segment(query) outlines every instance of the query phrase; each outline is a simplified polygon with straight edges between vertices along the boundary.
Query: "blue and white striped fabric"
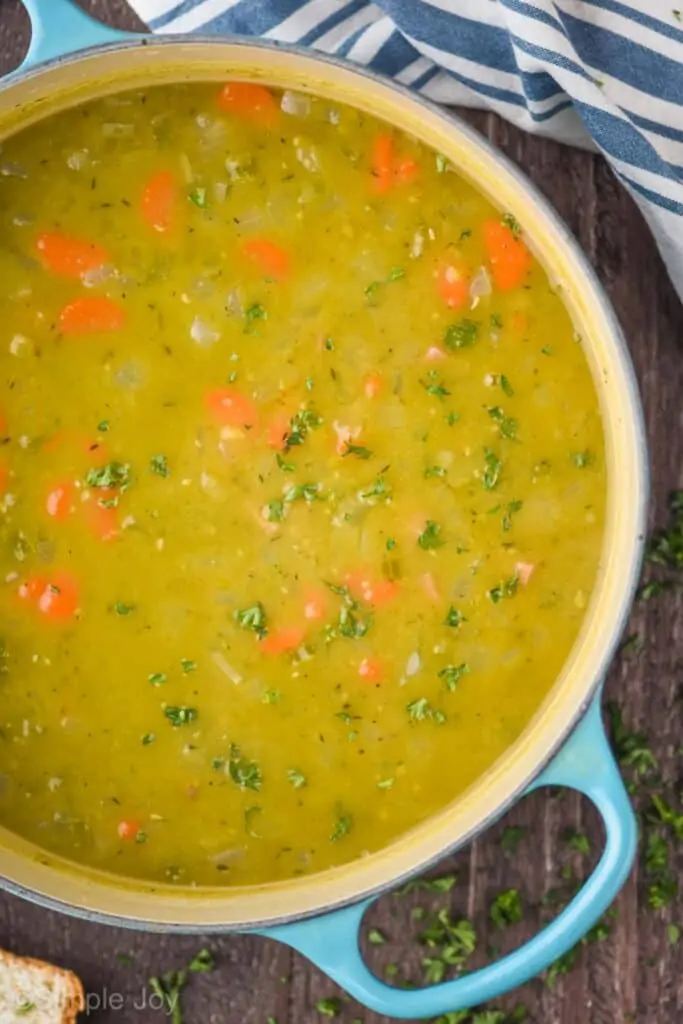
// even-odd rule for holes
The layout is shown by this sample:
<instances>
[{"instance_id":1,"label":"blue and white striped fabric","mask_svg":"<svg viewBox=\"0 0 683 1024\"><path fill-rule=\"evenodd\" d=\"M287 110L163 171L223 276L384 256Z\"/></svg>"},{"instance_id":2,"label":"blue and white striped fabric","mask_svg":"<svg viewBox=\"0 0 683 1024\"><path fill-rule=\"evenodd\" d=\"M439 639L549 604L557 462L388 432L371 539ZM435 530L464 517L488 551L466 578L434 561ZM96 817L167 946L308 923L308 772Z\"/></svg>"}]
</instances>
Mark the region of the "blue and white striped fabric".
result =
<instances>
[{"instance_id":1,"label":"blue and white striped fabric","mask_svg":"<svg viewBox=\"0 0 683 1024\"><path fill-rule=\"evenodd\" d=\"M635 199L653 231L679 295L683 298L683 14L662 0L370 0L128 0L153 31L163 33L241 34L305 46L370 66L436 102L490 108L523 129L575 145L600 148Z\"/></svg>"}]
</instances>

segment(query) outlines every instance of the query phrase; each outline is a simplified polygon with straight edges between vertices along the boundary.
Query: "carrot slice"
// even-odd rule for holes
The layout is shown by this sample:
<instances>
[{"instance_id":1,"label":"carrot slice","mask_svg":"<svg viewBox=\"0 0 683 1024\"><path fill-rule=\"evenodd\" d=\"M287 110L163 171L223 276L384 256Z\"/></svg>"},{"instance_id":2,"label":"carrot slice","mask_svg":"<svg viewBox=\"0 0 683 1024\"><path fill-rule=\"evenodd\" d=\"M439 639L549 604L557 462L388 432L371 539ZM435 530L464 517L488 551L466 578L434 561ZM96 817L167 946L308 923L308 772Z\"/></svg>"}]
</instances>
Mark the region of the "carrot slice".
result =
<instances>
[{"instance_id":1,"label":"carrot slice","mask_svg":"<svg viewBox=\"0 0 683 1024\"><path fill-rule=\"evenodd\" d=\"M375 191L379 194L384 194L391 189L393 182L394 152L394 141L391 135L382 134L376 137L373 144L371 162L373 174L375 178Z\"/></svg>"},{"instance_id":2,"label":"carrot slice","mask_svg":"<svg viewBox=\"0 0 683 1024\"><path fill-rule=\"evenodd\" d=\"M221 387L210 390L205 397L205 403L212 416L218 424L245 428L249 428L255 425L257 421L257 413L256 406L250 398L234 387Z\"/></svg>"},{"instance_id":3,"label":"carrot slice","mask_svg":"<svg viewBox=\"0 0 683 1024\"><path fill-rule=\"evenodd\" d=\"M169 171L163 170L154 174L147 182L142 193L140 210L143 218L151 228L159 232L164 232L173 227L177 216L178 206L178 189L174 175Z\"/></svg>"},{"instance_id":4,"label":"carrot slice","mask_svg":"<svg viewBox=\"0 0 683 1024\"><path fill-rule=\"evenodd\" d=\"M266 238L259 237L250 239L244 242L241 248L242 252L265 276L279 281L283 279L289 274L291 267L291 261L288 252L276 243Z\"/></svg>"},{"instance_id":5,"label":"carrot slice","mask_svg":"<svg viewBox=\"0 0 683 1024\"><path fill-rule=\"evenodd\" d=\"M119 519L117 507L109 508L102 507L98 502L91 502L86 505L87 510L86 515L90 531L95 537L103 542L110 542L118 536L119 530ZM115 496L116 492L109 490L105 493Z\"/></svg>"},{"instance_id":6,"label":"carrot slice","mask_svg":"<svg viewBox=\"0 0 683 1024\"><path fill-rule=\"evenodd\" d=\"M402 183L409 183L415 179L419 171L419 167L417 163L413 158L408 157L402 159L396 164L394 174L396 179Z\"/></svg>"},{"instance_id":7,"label":"carrot slice","mask_svg":"<svg viewBox=\"0 0 683 1024\"><path fill-rule=\"evenodd\" d=\"M271 126L275 123L278 112L278 104L272 92L264 86L251 82L228 82L223 87L218 97L218 105L223 110L257 122L265 126Z\"/></svg>"},{"instance_id":8,"label":"carrot slice","mask_svg":"<svg viewBox=\"0 0 683 1024\"><path fill-rule=\"evenodd\" d=\"M382 664L379 659L372 657L366 657L360 662L359 666L358 673L362 680L367 683L378 683L384 678L384 670Z\"/></svg>"},{"instance_id":9,"label":"carrot slice","mask_svg":"<svg viewBox=\"0 0 683 1024\"><path fill-rule=\"evenodd\" d=\"M19 587L19 596L35 605L37 609L45 618L55 622L63 622L73 618L78 608L79 602L79 589L74 577L66 573L57 573L48 580L41 577L30 578Z\"/></svg>"},{"instance_id":10,"label":"carrot slice","mask_svg":"<svg viewBox=\"0 0 683 1024\"><path fill-rule=\"evenodd\" d=\"M48 514L58 521L63 521L67 519L72 512L74 501L74 486L72 481L68 480L56 484L48 493L46 501L46 507Z\"/></svg>"},{"instance_id":11,"label":"carrot slice","mask_svg":"<svg viewBox=\"0 0 683 1024\"><path fill-rule=\"evenodd\" d=\"M120 838L127 841L134 841L140 832L140 826L139 822L133 819L122 819L117 826L117 833Z\"/></svg>"},{"instance_id":12,"label":"carrot slice","mask_svg":"<svg viewBox=\"0 0 683 1024\"><path fill-rule=\"evenodd\" d=\"M60 326L63 333L68 334L76 334L119 331L125 326L125 313L122 307L113 301L103 296L85 296L74 300L66 305L62 310L59 317Z\"/></svg>"},{"instance_id":13,"label":"carrot slice","mask_svg":"<svg viewBox=\"0 0 683 1024\"><path fill-rule=\"evenodd\" d=\"M521 285L532 265L532 257L523 241L515 236L508 226L497 221L485 221L483 228L483 237L484 247L490 263L494 284L503 291L511 290Z\"/></svg>"},{"instance_id":14,"label":"carrot slice","mask_svg":"<svg viewBox=\"0 0 683 1024\"><path fill-rule=\"evenodd\" d=\"M469 282L466 275L459 266L452 262L441 267L437 274L437 285L440 296L447 306L452 309L459 309L466 305L469 295Z\"/></svg>"},{"instance_id":15,"label":"carrot slice","mask_svg":"<svg viewBox=\"0 0 683 1024\"><path fill-rule=\"evenodd\" d=\"M351 595L354 599L364 601L374 607L379 607L390 602L398 595L400 588L398 582L381 579L375 581L364 570L357 570L345 575L345 582Z\"/></svg>"},{"instance_id":16,"label":"carrot slice","mask_svg":"<svg viewBox=\"0 0 683 1024\"><path fill-rule=\"evenodd\" d=\"M367 398L375 398L381 393L383 384L382 378L379 372L374 371L374 372L369 373L364 377L363 386L364 393Z\"/></svg>"},{"instance_id":17,"label":"carrot slice","mask_svg":"<svg viewBox=\"0 0 683 1024\"><path fill-rule=\"evenodd\" d=\"M295 626L291 626L269 633L260 643L260 647L264 654L272 655L287 653L297 649L304 640L305 632L303 628Z\"/></svg>"},{"instance_id":18,"label":"carrot slice","mask_svg":"<svg viewBox=\"0 0 683 1024\"><path fill-rule=\"evenodd\" d=\"M39 235L36 241L36 247L44 267L56 275L74 278L80 278L87 272L102 266L109 262L109 255L106 249L94 242L54 232L48 232Z\"/></svg>"}]
</instances>

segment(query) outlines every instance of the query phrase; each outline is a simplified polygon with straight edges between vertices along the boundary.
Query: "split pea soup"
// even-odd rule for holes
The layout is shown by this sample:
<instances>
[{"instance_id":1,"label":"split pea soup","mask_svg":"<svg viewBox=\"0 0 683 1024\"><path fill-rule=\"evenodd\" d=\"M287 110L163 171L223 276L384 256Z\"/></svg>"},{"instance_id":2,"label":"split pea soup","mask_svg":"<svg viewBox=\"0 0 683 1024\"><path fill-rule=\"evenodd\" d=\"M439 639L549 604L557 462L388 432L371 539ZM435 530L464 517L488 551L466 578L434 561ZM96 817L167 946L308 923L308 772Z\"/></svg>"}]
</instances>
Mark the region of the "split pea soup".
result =
<instances>
[{"instance_id":1,"label":"split pea soup","mask_svg":"<svg viewBox=\"0 0 683 1024\"><path fill-rule=\"evenodd\" d=\"M0 351L0 610L1 614L0 823L46 851L98 868L157 882L244 885L320 871L381 848L443 808L483 773L520 734L557 677L581 626L600 557L606 486L602 425L589 368L563 303L526 246L524 227L477 192L442 156L370 117L340 104L251 84L168 86L105 98L49 118L6 141L0 154L0 279L4 288Z\"/></svg>"}]
</instances>

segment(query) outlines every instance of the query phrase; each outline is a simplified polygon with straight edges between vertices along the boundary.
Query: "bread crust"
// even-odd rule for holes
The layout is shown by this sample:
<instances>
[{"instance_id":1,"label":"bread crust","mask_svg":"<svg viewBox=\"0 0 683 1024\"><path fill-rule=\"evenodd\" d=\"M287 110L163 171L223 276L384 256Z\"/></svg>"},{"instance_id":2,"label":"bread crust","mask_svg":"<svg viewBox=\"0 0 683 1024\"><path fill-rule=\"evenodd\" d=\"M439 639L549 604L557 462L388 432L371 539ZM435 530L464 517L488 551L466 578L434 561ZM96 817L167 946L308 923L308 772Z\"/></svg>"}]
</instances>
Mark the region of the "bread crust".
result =
<instances>
[{"instance_id":1,"label":"bread crust","mask_svg":"<svg viewBox=\"0 0 683 1024\"><path fill-rule=\"evenodd\" d=\"M72 971L60 968L39 959L19 956L4 950L0 949L0 971L4 967L9 969L16 968L33 968L39 970L44 979L59 979L66 993L65 1004L60 1008L61 1014L55 1018L54 1024L76 1024L78 1014L85 1009L85 1001L83 987L81 981Z\"/></svg>"}]
</instances>

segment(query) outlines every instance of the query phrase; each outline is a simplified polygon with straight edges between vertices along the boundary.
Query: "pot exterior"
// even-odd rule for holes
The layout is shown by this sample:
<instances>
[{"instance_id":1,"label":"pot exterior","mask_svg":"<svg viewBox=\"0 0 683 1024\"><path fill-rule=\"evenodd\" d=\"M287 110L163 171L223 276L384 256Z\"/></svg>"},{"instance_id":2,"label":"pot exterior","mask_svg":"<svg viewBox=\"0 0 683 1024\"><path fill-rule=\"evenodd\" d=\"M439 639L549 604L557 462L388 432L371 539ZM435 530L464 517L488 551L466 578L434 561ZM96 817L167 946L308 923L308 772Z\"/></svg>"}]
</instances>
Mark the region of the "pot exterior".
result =
<instances>
[{"instance_id":1,"label":"pot exterior","mask_svg":"<svg viewBox=\"0 0 683 1024\"><path fill-rule=\"evenodd\" d=\"M0 85L0 138L55 111L105 93L170 82L244 77L325 96L359 107L413 135L440 152L497 204L526 225L536 254L562 291L582 340L599 395L604 426L609 485L605 536L599 574L580 636L552 691L518 740L470 790L436 816L376 854L316 876L251 888L191 890L121 879L59 861L5 831L0 832L0 873L8 889L57 908L147 929L197 931L260 928L352 904L397 884L473 838L530 788L589 706L618 643L637 581L642 553L647 492L647 455L641 409L633 369L619 325L588 264L565 226L520 172L466 125L399 86L338 61L261 42L178 37L117 43L73 57L56 59Z\"/></svg>"}]
</instances>

